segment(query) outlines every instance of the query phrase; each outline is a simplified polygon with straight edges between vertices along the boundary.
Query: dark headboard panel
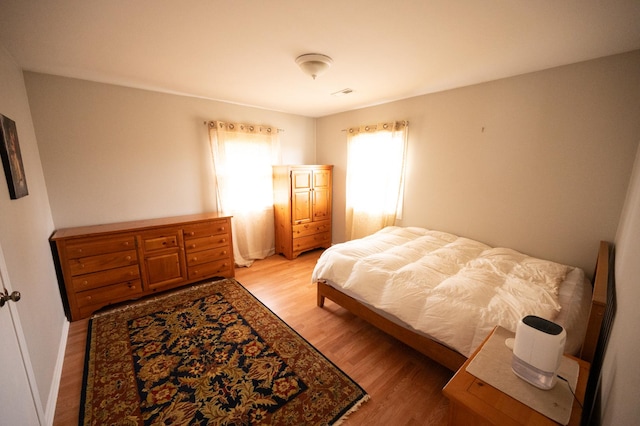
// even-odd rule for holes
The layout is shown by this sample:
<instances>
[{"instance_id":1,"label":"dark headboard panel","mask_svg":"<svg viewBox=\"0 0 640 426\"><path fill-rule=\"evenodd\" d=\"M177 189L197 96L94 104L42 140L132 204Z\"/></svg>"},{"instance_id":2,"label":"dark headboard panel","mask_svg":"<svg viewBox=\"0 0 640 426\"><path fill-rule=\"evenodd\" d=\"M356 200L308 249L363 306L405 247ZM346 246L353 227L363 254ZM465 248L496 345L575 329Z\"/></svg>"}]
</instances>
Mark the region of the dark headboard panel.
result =
<instances>
[{"instance_id":1,"label":"dark headboard panel","mask_svg":"<svg viewBox=\"0 0 640 426\"><path fill-rule=\"evenodd\" d=\"M583 345L581 357L591 363L590 371L586 391L581 425L600 425L600 416L602 365L614 320L616 309L615 276L615 258L614 247L608 243L601 242L597 265L594 275L594 282L592 310L589 321L589 329L599 321L600 326L596 333L588 334Z\"/></svg>"}]
</instances>

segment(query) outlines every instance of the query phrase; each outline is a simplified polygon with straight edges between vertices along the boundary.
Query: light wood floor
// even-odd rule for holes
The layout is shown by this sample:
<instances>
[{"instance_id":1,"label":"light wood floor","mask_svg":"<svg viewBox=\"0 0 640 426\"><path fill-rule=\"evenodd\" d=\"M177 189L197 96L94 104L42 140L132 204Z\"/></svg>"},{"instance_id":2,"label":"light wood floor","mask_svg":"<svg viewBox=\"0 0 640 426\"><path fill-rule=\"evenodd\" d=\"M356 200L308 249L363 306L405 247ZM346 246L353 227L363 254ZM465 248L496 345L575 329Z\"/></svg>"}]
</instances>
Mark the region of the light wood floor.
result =
<instances>
[{"instance_id":1,"label":"light wood floor","mask_svg":"<svg viewBox=\"0 0 640 426\"><path fill-rule=\"evenodd\" d=\"M236 268L236 279L273 311L367 391L371 398L356 412L350 415L344 425L446 425L448 403L441 390L452 376L451 372L410 348L376 329L330 301L325 302L325 308L317 308L315 288L310 281L311 273L321 250L303 254L293 261L289 261L278 255L256 262L249 268ZM54 425L78 425L78 418L88 320L71 322Z\"/></svg>"}]
</instances>

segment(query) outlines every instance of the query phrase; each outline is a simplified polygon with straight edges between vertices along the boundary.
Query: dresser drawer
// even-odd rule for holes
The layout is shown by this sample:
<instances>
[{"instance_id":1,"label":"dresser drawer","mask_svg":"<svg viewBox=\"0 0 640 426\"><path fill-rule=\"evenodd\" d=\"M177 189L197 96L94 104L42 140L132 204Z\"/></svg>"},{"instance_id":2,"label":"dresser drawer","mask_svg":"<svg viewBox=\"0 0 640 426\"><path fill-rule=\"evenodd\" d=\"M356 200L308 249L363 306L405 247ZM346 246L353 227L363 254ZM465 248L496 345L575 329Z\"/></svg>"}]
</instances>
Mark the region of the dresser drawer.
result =
<instances>
[{"instance_id":1,"label":"dresser drawer","mask_svg":"<svg viewBox=\"0 0 640 426\"><path fill-rule=\"evenodd\" d=\"M138 263L137 254L135 250L125 251L73 259L69 261L69 265L71 273L74 276L92 273L109 269L132 265L136 265Z\"/></svg>"},{"instance_id":2,"label":"dresser drawer","mask_svg":"<svg viewBox=\"0 0 640 426\"><path fill-rule=\"evenodd\" d=\"M312 235L319 233L326 232L330 232L331 228L331 220L323 220L325 221L314 222L310 222L293 226L293 238L297 238Z\"/></svg>"},{"instance_id":3,"label":"dresser drawer","mask_svg":"<svg viewBox=\"0 0 640 426\"><path fill-rule=\"evenodd\" d=\"M94 273L82 275L73 278L72 283L74 291L84 291L109 285L137 279L140 277L140 273L138 265L133 265L124 267L111 269Z\"/></svg>"},{"instance_id":4,"label":"dresser drawer","mask_svg":"<svg viewBox=\"0 0 640 426\"><path fill-rule=\"evenodd\" d=\"M66 249L67 257L71 259L115 252L126 250L131 250L135 249L135 238L130 235L124 235L120 236L103 238L95 238L78 240L74 242L71 241L66 244Z\"/></svg>"},{"instance_id":5,"label":"dresser drawer","mask_svg":"<svg viewBox=\"0 0 640 426\"><path fill-rule=\"evenodd\" d=\"M76 298L77 306L81 308L91 306L94 311L98 307L111 303L129 299L138 296L142 295L142 289L140 280L133 280L133 281L121 283L100 288L76 293Z\"/></svg>"},{"instance_id":6,"label":"dresser drawer","mask_svg":"<svg viewBox=\"0 0 640 426\"><path fill-rule=\"evenodd\" d=\"M295 252L323 246L328 247L331 242L331 232L325 232L307 236L293 239L293 251Z\"/></svg>"},{"instance_id":7,"label":"dresser drawer","mask_svg":"<svg viewBox=\"0 0 640 426\"><path fill-rule=\"evenodd\" d=\"M207 237L196 238L188 240L185 244L188 255L193 252L215 248L217 247L228 246L230 242L230 234L220 234L222 235L205 236Z\"/></svg>"},{"instance_id":8,"label":"dresser drawer","mask_svg":"<svg viewBox=\"0 0 640 426\"><path fill-rule=\"evenodd\" d=\"M226 259L230 257L230 249L226 246L223 247L206 250L192 252L188 253L187 258L187 263L189 267L218 260Z\"/></svg>"},{"instance_id":9,"label":"dresser drawer","mask_svg":"<svg viewBox=\"0 0 640 426\"><path fill-rule=\"evenodd\" d=\"M183 234L185 239L190 239L222 234L230 233L230 222L227 220L216 220L212 221L204 222L186 226L183 229Z\"/></svg>"},{"instance_id":10,"label":"dresser drawer","mask_svg":"<svg viewBox=\"0 0 640 426\"><path fill-rule=\"evenodd\" d=\"M190 267L188 269L189 279L205 278L215 276L217 275L222 276L232 276L233 260L229 259L220 260Z\"/></svg>"},{"instance_id":11,"label":"dresser drawer","mask_svg":"<svg viewBox=\"0 0 640 426\"><path fill-rule=\"evenodd\" d=\"M166 235L168 236L143 237L143 247L145 252L149 252L171 248L175 248L179 246L179 239L177 235Z\"/></svg>"}]
</instances>

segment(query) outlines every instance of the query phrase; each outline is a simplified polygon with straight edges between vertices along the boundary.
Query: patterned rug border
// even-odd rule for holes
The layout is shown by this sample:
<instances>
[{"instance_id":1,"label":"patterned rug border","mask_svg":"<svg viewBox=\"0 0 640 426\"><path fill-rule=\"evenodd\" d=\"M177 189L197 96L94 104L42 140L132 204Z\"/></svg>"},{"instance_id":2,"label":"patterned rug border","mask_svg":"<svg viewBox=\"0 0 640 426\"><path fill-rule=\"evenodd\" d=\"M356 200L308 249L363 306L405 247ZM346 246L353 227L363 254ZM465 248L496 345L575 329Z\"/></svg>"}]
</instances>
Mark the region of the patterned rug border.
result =
<instances>
[{"instance_id":1,"label":"patterned rug border","mask_svg":"<svg viewBox=\"0 0 640 426\"><path fill-rule=\"evenodd\" d=\"M223 281L231 281L238 285L246 295L250 297L303 342L309 350L315 353L331 365L341 374L353 383L355 387L361 391L362 396L348 405L326 424L334 426L339 426L346 420L348 416L358 410L362 404L369 400L370 396L362 387L331 360L322 353L305 338L238 281L234 278L223 278L194 284L184 288L165 292L161 294L99 312L92 315L89 320L88 325L86 342L80 406L79 425L83 425L85 415L86 393L89 377L89 365L92 341L93 321L104 316L114 315L151 304L164 299L176 299L175 303L166 306L171 308L182 302L176 296L196 291Z\"/></svg>"}]
</instances>

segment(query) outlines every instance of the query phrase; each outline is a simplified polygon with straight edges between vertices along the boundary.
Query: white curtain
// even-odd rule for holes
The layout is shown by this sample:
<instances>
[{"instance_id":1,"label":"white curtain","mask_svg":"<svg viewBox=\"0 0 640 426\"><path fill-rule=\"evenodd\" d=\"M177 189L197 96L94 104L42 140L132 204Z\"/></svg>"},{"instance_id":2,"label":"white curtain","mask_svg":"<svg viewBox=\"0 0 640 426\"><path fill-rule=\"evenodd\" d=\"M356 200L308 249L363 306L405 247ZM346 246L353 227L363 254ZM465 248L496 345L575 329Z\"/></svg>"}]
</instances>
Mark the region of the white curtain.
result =
<instances>
[{"instance_id":1,"label":"white curtain","mask_svg":"<svg viewBox=\"0 0 640 426\"><path fill-rule=\"evenodd\" d=\"M279 164L279 146L277 129L269 126L250 125L217 121L208 122L210 142L216 181L216 193L218 209L224 214L233 216L232 224L234 259L237 266L250 266L255 259L262 259L274 253L274 231L272 165Z\"/></svg>"},{"instance_id":2,"label":"white curtain","mask_svg":"<svg viewBox=\"0 0 640 426\"><path fill-rule=\"evenodd\" d=\"M401 218L403 200L404 176L408 122L402 121L347 129L348 142L346 205L346 231L348 239L360 238L371 234L387 226L394 225L396 220Z\"/></svg>"}]
</instances>

